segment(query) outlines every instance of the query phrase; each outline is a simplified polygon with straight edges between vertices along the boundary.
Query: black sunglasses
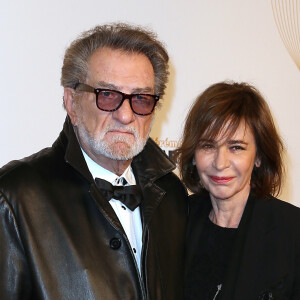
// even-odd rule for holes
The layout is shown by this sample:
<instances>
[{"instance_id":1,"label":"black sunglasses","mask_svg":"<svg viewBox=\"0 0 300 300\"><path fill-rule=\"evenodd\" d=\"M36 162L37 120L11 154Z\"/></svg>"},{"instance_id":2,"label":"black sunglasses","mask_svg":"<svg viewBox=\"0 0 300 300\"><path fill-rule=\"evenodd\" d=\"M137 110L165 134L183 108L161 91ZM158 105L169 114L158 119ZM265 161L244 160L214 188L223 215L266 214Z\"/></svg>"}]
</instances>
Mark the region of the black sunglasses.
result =
<instances>
[{"instance_id":1,"label":"black sunglasses","mask_svg":"<svg viewBox=\"0 0 300 300\"><path fill-rule=\"evenodd\" d=\"M155 95L147 94L126 94L119 91L112 90L106 89L95 88L86 84L82 83L77 83L74 88L75 90L89 92L96 94L96 103L97 107L101 110L110 112L115 111L121 107L125 99L128 99L132 110L135 114L140 115L150 115L153 111L156 105L159 100L159 96Z\"/></svg>"}]
</instances>

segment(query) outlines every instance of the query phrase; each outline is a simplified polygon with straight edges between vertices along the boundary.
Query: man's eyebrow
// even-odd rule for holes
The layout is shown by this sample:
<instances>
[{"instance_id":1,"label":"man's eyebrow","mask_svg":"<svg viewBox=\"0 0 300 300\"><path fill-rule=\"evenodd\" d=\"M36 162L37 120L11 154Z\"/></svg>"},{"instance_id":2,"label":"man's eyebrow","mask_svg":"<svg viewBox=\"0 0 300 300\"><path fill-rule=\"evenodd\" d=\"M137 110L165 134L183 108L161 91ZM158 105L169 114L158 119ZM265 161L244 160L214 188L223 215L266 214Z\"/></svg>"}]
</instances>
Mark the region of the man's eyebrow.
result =
<instances>
[{"instance_id":1,"label":"man's eyebrow","mask_svg":"<svg viewBox=\"0 0 300 300\"><path fill-rule=\"evenodd\" d=\"M102 89L109 89L119 91L121 91L121 87L115 85L110 83L108 83L104 81L100 81L98 82L97 83L97 87L101 88ZM151 93L153 92L153 88L149 87L145 87L141 88L135 88L130 92L134 94L141 93Z\"/></svg>"},{"instance_id":2,"label":"man's eyebrow","mask_svg":"<svg viewBox=\"0 0 300 300\"><path fill-rule=\"evenodd\" d=\"M117 90L117 91L121 88L113 84L102 81L98 81L100 82L97 82L97 86L100 88L108 89Z\"/></svg>"},{"instance_id":3,"label":"man's eyebrow","mask_svg":"<svg viewBox=\"0 0 300 300\"><path fill-rule=\"evenodd\" d=\"M153 93L153 88L149 87L145 87L143 88L136 88L132 90L132 93Z\"/></svg>"}]
</instances>

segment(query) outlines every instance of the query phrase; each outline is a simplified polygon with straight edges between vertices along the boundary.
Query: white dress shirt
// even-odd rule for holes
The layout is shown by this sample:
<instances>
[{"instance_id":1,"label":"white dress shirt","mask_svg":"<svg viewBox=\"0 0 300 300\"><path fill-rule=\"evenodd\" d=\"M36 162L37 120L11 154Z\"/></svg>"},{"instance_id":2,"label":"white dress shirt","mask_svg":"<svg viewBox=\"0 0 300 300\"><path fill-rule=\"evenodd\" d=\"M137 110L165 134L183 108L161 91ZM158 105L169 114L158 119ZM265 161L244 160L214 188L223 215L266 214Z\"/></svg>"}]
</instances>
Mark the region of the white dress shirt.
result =
<instances>
[{"instance_id":1,"label":"white dress shirt","mask_svg":"<svg viewBox=\"0 0 300 300\"><path fill-rule=\"evenodd\" d=\"M142 243L142 226L140 212L140 207L137 207L133 212L128 208L120 201L112 198L109 202L114 210L122 225L129 241L138 266L140 272L140 266ZM131 166L128 167L120 177L99 165L94 161L81 149L88 167L94 179L99 178L106 180L113 185L122 185L119 179L122 177L126 178L127 184L125 185L135 185L136 182Z\"/></svg>"}]
</instances>

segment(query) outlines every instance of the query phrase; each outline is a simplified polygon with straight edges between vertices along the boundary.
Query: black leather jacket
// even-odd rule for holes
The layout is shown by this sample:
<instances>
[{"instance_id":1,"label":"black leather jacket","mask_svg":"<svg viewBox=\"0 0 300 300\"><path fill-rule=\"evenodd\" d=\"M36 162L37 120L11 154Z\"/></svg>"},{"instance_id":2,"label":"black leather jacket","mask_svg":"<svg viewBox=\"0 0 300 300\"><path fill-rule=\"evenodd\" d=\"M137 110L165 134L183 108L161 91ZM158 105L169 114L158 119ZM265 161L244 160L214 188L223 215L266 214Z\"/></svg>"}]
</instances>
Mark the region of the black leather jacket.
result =
<instances>
[{"instance_id":1,"label":"black leather jacket","mask_svg":"<svg viewBox=\"0 0 300 300\"><path fill-rule=\"evenodd\" d=\"M114 211L98 189L87 167L68 117L64 129L52 147L48 148L20 161L13 161L0 170L0 300L47 300L93 300L148 299L155 300L164 299L171 300L183 298L183 258L187 211L187 195L185 189L179 180L172 172L174 165L150 138L142 152L131 162L135 176L143 191L143 199L141 210L143 228L142 273L140 277L128 239Z\"/></svg>"}]
</instances>

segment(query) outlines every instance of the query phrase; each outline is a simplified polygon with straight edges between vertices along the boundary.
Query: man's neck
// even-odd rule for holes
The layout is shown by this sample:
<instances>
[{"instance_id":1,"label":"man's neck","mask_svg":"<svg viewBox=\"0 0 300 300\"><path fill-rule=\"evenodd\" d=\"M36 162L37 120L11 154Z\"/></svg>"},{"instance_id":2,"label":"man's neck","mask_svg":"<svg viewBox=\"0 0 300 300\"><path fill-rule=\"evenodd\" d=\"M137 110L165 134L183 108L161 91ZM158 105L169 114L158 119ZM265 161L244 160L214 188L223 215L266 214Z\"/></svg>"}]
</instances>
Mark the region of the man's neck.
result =
<instances>
[{"instance_id":1,"label":"man's neck","mask_svg":"<svg viewBox=\"0 0 300 300\"><path fill-rule=\"evenodd\" d=\"M130 164L131 164L132 160L133 159L127 160L116 160L108 158L101 154L97 155L97 156L87 151L86 154L94 161L99 165L104 168L115 174L119 176L121 176Z\"/></svg>"}]
</instances>

